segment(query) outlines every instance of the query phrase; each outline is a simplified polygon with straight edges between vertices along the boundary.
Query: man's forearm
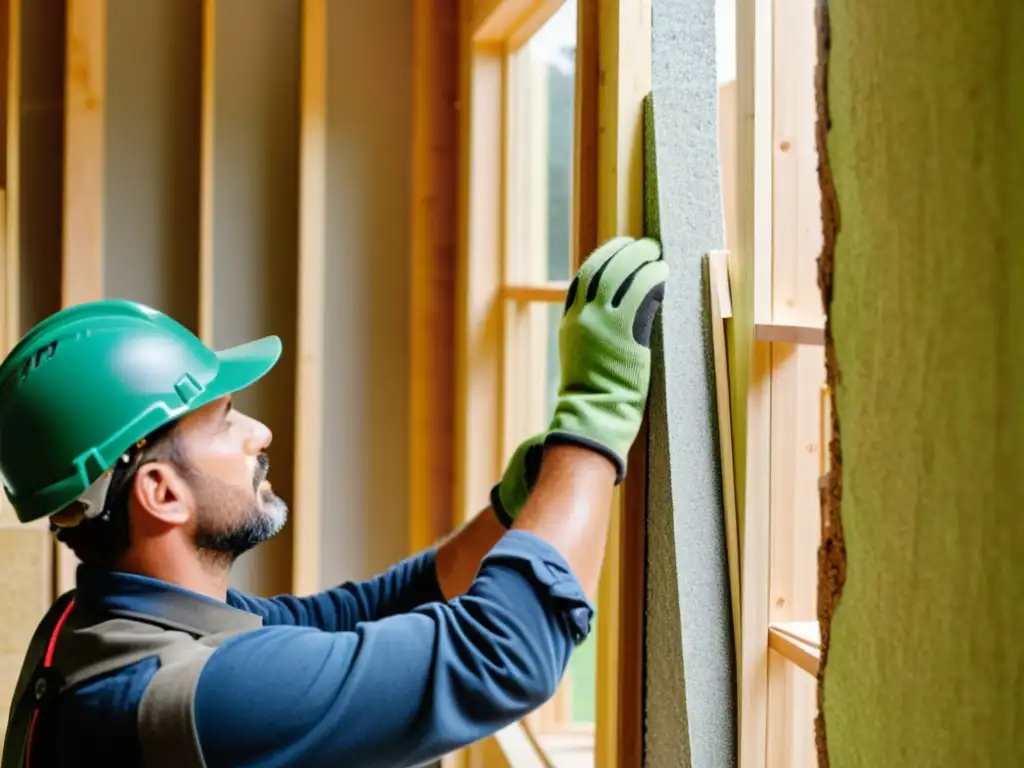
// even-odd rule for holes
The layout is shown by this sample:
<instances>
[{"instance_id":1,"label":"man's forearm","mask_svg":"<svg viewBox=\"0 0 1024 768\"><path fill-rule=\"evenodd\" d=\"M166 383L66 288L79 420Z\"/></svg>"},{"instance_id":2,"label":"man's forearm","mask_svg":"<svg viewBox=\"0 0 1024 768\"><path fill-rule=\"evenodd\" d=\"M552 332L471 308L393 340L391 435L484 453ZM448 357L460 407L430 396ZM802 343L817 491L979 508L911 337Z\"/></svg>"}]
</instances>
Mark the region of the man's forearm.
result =
<instances>
[{"instance_id":1,"label":"man's forearm","mask_svg":"<svg viewBox=\"0 0 1024 768\"><path fill-rule=\"evenodd\" d=\"M595 597L608 538L612 495L616 473L614 465L602 455L585 448L567 445L554 445L547 449L537 482L522 512L513 525L514 529L527 531L551 544L564 558L590 600Z\"/></svg>"},{"instance_id":2,"label":"man's forearm","mask_svg":"<svg viewBox=\"0 0 1024 768\"><path fill-rule=\"evenodd\" d=\"M615 474L614 465L603 456L586 448L556 445L548 447L537 483L526 506L513 527L532 533L552 545L565 558L589 599L595 596L606 547ZM459 529L438 546L436 554L437 580L443 594L449 600L466 593L477 575L481 562L507 531L488 507Z\"/></svg>"},{"instance_id":3,"label":"man's forearm","mask_svg":"<svg viewBox=\"0 0 1024 768\"><path fill-rule=\"evenodd\" d=\"M437 547L436 556L436 567L438 584L446 599L450 600L465 593L476 577L483 559L506 533L506 529L498 520L492 508L487 508L454 532Z\"/></svg>"}]
</instances>

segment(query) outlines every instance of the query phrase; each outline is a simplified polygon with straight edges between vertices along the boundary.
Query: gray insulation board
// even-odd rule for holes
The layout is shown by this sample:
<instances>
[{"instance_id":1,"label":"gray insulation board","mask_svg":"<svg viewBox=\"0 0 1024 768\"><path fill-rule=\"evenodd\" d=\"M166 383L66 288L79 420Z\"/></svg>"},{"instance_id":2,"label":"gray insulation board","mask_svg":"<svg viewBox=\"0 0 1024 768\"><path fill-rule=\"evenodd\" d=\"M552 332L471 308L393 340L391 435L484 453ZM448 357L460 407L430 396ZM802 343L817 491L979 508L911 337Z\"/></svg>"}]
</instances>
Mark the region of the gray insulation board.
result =
<instances>
[{"instance_id":1,"label":"gray insulation board","mask_svg":"<svg viewBox=\"0 0 1024 768\"><path fill-rule=\"evenodd\" d=\"M653 0L654 92L648 97L645 132L646 225L648 233L659 238L672 269L665 301L653 337L654 366L650 402L647 541L648 557L645 657L645 765L654 768L688 766L695 768L726 768L737 764L735 674L710 330L703 262L706 252L725 247L719 170L714 0Z\"/></svg>"}]
</instances>

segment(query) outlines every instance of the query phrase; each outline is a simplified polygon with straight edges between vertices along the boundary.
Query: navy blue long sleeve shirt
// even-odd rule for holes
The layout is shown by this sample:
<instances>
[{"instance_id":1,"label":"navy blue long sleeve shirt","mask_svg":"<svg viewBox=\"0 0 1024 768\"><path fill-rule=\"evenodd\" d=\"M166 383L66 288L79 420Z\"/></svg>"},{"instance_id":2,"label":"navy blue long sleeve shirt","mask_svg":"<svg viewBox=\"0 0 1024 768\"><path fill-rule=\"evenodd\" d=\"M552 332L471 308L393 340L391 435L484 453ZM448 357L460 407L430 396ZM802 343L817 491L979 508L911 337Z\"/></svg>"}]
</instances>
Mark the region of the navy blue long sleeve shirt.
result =
<instances>
[{"instance_id":1,"label":"navy blue long sleeve shirt","mask_svg":"<svg viewBox=\"0 0 1024 768\"><path fill-rule=\"evenodd\" d=\"M485 737L532 711L555 691L573 649L589 632L592 608L562 557L548 544L526 532L511 531L491 550L467 595L446 602L438 587L433 551L418 555L365 582L344 585L309 597L256 598L231 590L224 610L260 616L263 626L230 638L211 655L197 682L194 707L199 740L207 766L416 766ZM78 688L59 708L61 765L141 765L135 716L145 687L158 668L155 657ZM168 592L201 602L209 599L167 583L127 574L83 570L79 572L78 603L157 613Z\"/></svg>"}]
</instances>

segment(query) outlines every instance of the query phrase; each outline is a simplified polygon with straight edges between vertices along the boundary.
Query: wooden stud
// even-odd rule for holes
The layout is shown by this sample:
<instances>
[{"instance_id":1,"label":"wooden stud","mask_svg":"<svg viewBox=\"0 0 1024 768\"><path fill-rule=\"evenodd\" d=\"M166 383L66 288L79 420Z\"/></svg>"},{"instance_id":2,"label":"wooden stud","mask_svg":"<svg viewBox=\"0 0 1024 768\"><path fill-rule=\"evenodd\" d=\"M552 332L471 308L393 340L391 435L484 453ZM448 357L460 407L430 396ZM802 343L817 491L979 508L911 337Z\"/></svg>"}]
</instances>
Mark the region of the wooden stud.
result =
<instances>
[{"instance_id":1,"label":"wooden stud","mask_svg":"<svg viewBox=\"0 0 1024 768\"><path fill-rule=\"evenodd\" d=\"M209 346L214 346L214 170L216 27L217 7L216 0L203 0L202 19L201 129L200 212L199 285L199 312L198 325L200 338Z\"/></svg>"},{"instance_id":2,"label":"wooden stud","mask_svg":"<svg viewBox=\"0 0 1024 768\"><path fill-rule=\"evenodd\" d=\"M62 306L66 307L101 299L104 293L103 275L104 120L106 100L106 0L68 0L67 13L64 156ZM57 566L57 590L61 593L75 587L78 560L70 549L58 544L56 548Z\"/></svg>"},{"instance_id":3,"label":"wooden stud","mask_svg":"<svg viewBox=\"0 0 1024 768\"><path fill-rule=\"evenodd\" d=\"M598 187L599 169L598 164L600 65L599 56L599 21L598 8L592 3L579 1L577 9L577 46L575 62L575 112L573 209L573 247L572 268L577 270L588 254L598 247Z\"/></svg>"},{"instance_id":4,"label":"wooden stud","mask_svg":"<svg viewBox=\"0 0 1024 768\"><path fill-rule=\"evenodd\" d=\"M22 62L22 0L4 0L0 4L1 42L6 54L0 57L7 64L6 93L2 101L6 139L3 149L2 175L4 188L0 190L0 271L4 287L0 294L0 342L6 355L22 336L22 261L20 245L20 168L22 164ZM44 594L39 605L45 609L53 598L54 581L52 571L56 550L49 531L49 520L45 518L29 523L19 522L5 494L0 494L0 528L12 528L16 530L38 529L46 572L42 580Z\"/></svg>"},{"instance_id":5,"label":"wooden stud","mask_svg":"<svg viewBox=\"0 0 1024 768\"><path fill-rule=\"evenodd\" d=\"M515 284L503 286L501 293L503 300L526 303L531 302L561 303L565 301L569 283L568 281L553 281L546 284L529 285L525 284Z\"/></svg>"},{"instance_id":6,"label":"wooden stud","mask_svg":"<svg viewBox=\"0 0 1024 768\"><path fill-rule=\"evenodd\" d=\"M772 3L761 0L737 0L737 79L736 88L737 142L735 191L736 203L735 247L730 250L730 279L734 318L727 324L728 336L737 496L740 526L742 628L741 656L738 660L740 678L739 735L740 768L766 768L767 717L770 532L770 504L771 346L756 340L755 325L770 321L771 269Z\"/></svg>"},{"instance_id":7,"label":"wooden stud","mask_svg":"<svg viewBox=\"0 0 1024 768\"><path fill-rule=\"evenodd\" d=\"M501 473L500 428L493 416L502 412L500 400L501 317L498 295L501 274L503 129L502 122L502 49L494 45L474 45L464 31L460 74L463 109L459 199L459 249L456 296L462 298L456 321L456 382L455 513L460 521L470 518L487 502L491 485Z\"/></svg>"},{"instance_id":8,"label":"wooden stud","mask_svg":"<svg viewBox=\"0 0 1024 768\"><path fill-rule=\"evenodd\" d=\"M577 2L577 45L575 59L574 169L572 194L573 226L571 268L573 272L578 270L586 256L597 247L598 186L599 78L599 20L597 7L591 2ZM642 726L632 718L642 718L642 688L638 687L639 699L631 710L621 710L629 721L623 725L623 732L629 734L642 733ZM595 727L591 724L585 727L584 737L587 741L591 754L596 752ZM605 682L595 660L595 698L599 695L597 691ZM643 661L641 652L631 662L639 667L641 681ZM627 512L636 509L637 500L631 499L626 501ZM644 584L637 587L642 612ZM645 569L641 566L630 570L633 577L638 572L643 576ZM636 740L632 735L623 739L624 743L633 744ZM642 616L640 628L636 630L637 636L642 635ZM629 465L628 472L638 471L634 465ZM576 726L573 731L584 730L582 726ZM643 484L633 484L644 490ZM611 684L617 683L613 677Z\"/></svg>"},{"instance_id":9,"label":"wooden stud","mask_svg":"<svg viewBox=\"0 0 1024 768\"><path fill-rule=\"evenodd\" d=\"M423 550L452 529L454 521L454 377L455 279L457 248L458 159L459 7L458 0L426 0L414 4L414 64L412 182L410 349L410 554Z\"/></svg>"},{"instance_id":10,"label":"wooden stud","mask_svg":"<svg viewBox=\"0 0 1024 768\"><path fill-rule=\"evenodd\" d=\"M0 242L0 273L3 277L3 289L0 294L3 305L0 315L0 342L4 356L16 345L20 335L20 289L19 214L21 54L21 0L8 0L3 9L4 38L2 42L6 52L7 70L6 94L3 102L5 125L5 144L2 159L4 188L0 192L0 226L2 230ZM21 527L5 494L0 493L0 528ZM44 520L39 525L45 530ZM47 601L53 596L48 594Z\"/></svg>"},{"instance_id":11,"label":"wooden stud","mask_svg":"<svg viewBox=\"0 0 1024 768\"><path fill-rule=\"evenodd\" d=\"M630 569L643 569L645 560L644 522L646 502L639 489L628 485L647 483L643 465L646 440L639 436L630 455L631 468L625 489L615 494L611 530L598 598L599 630L597 636L597 701L595 761L597 768L640 764L643 746L642 649L644 592L642 574ZM652 86L651 0L600 0L580 7L594 7L599 15L597 39L599 54L597 174L597 239L599 243L618 235L642 236L644 226L643 103ZM623 495L631 510L624 514ZM637 475L632 467L641 466Z\"/></svg>"},{"instance_id":12,"label":"wooden stud","mask_svg":"<svg viewBox=\"0 0 1024 768\"><path fill-rule=\"evenodd\" d=\"M104 119L106 96L106 0L67 0L67 32L64 205L62 295L64 307L96 300L103 296L103 197L104 173Z\"/></svg>"},{"instance_id":13,"label":"wooden stud","mask_svg":"<svg viewBox=\"0 0 1024 768\"><path fill-rule=\"evenodd\" d=\"M3 326L2 341L5 353L16 344L20 336L20 181L21 65L21 10L22 0L9 0L7 19L7 91L5 101L6 141L4 167L5 205L4 249L2 274L5 282L4 299L4 309L0 316ZM2 504L7 505L6 496Z\"/></svg>"},{"instance_id":14,"label":"wooden stud","mask_svg":"<svg viewBox=\"0 0 1024 768\"><path fill-rule=\"evenodd\" d=\"M297 340L298 356L296 367L293 553L292 560L292 589L295 594L310 594L320 589L320 549L325 436L323 423L324 391L326 212L326 183L327 15L326 0L303 0L301 30L300 159Z\"/></svg>"},{"instance_id":15,"label":"wooden stud","mask_svg":"<svg viewBox=\"0 0 1024 768\"><path fill-rule=\"evenodd\" d=\"M821 411L818 400L825 377L823 313L817 278L817 259L823 243L815 129L817 116L814 83L817 38L814 17L814 0L796 0L775 6L773 21L772 137L771 308L772 326L757 326L757 339L772 341L771 404L771 561L769 583L769 620L774 628L782 622L805 622L817 630L817 551L820 540L820 500L816 481L821 475ZM767 764L809 768L817 762L813 747L815 714L817 709L815 682L794 673L781 654L769 654ZM775 649L778 639L772 634L769 645Z\"/></svg>"},{"instance_id":16,"label":"wooden stud","mask_svg":"<svg viewBox=\"0 0 1024 768\"><path fill-rule=\"evenodd\" d=\"M543 283L538 291L530 284L547 279L548 234L548 75L547 62L536 55L534 49L525 45L514 52L506 41L503 58L503 101L502 126L504 141L502 202L503 210L502 286L499 290L504 301L502 330L503 370L501 378L501 457L503 466L524 436L541 431L545 427L546 407L548 316L544 308L530 303L536 296L546 302ZM562 684L553 700L530 715L528 721L540 731L553 726L559 702L564 701L567 686ZM509 287L524 281L527 285Z\"/></svg>"}]
</instances>

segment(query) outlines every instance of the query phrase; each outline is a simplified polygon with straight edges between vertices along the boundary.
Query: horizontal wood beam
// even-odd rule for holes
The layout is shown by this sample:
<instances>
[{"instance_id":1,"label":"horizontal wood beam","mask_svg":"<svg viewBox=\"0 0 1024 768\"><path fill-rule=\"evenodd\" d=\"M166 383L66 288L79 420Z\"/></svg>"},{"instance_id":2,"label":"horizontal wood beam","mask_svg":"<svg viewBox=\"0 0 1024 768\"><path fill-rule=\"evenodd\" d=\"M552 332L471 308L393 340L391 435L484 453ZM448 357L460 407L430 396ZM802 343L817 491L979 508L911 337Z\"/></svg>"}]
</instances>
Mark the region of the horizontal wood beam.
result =
<instances>
[{"instance_id":1,"label":"horizontal wood beam","mask_svg":"<svg viewBox=\"0 0 1024 768\"><path fill-rule=\"evenodd\" d=\"M795 344L799 345L824 346L824 325L786 324L758 322L755 325L755 340L762 342Z\"/></svg>"},{"instance_id":2,"label":"horizontal wood beam","mask_svg":"<svg viewBox=\"0 0 1024 768\"><path fill-rule=\"evenodd\" d=\"M521 302L538 302L559 303L564 302L570 284L567 280L540 284L521 284L507 285L502 288L502 296L506 299Z\"/></svg>"},{"instance_id":3,"label":"horizontal wood beam","mask_svg":"<svg viewBox=\"0 0 1024 768\"><path fill-rule=\"evenodd\" d=\"M518 32L527 25L534 26L533 31L525 35L526 39L562 5L565 0L472 0L470 24L470 37L475 42L506 42L515 35L520 45L524 36Z\"/></svg>"},{"instance_id":4,"label":"horizontal wood beam","mask_svg":"<svg viewBox=\"0 0 1024 768\"><path fill-rule=\"evenodd\" d=\"M820 630L817 620L806 622L789 622L772 624L769 628L769 648L810 674L816 676L820 665Z\"/></svg>"}]
</instances>

